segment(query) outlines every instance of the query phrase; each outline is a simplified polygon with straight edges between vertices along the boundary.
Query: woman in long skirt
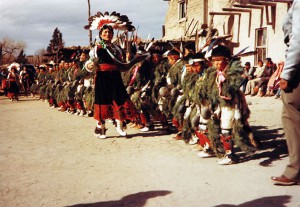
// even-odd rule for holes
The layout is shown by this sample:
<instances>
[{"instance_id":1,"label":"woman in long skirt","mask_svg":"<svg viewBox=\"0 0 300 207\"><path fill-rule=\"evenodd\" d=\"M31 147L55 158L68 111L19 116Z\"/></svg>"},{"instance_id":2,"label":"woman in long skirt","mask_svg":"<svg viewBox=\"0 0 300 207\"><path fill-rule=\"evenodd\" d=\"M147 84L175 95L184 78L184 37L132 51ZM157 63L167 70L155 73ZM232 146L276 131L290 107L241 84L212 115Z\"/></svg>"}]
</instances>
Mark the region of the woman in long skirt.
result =
<instances>
[{"instance_id":1,"label":"woman in long skirt","mask_svg":"<svg viewBox=\"0 0 300 207\"><path fill-rule=\"evenodd\" d=\"M97 63L90 61L86 63L87 70L91 70L96 67L95 86L94 111L94 117L97 121L97 125L94 132L97 137L102 139L106 138L106 134L105 121L108 119L112 120L115 125L116 129L120 136L125 136L127 135L123 128L124 121L134 119L137 115L135 108L128 95L122 80L120 72L124 69L117 65L111 56L108 52L107 49L116 57L121 57L121 51L117 47L117 46L111 43L113 36L113 28L105 24L100 30L99 34L101 41L99 45L97 45L96 54L98 58Z\"/></svg>"},{"instance_id":2,"label":"woman in long skirt","mask_svg":"<svg viewBox=\"0 0 300 207\"><path fill-rule=\"evenodd\" d=\"M19 89L20 81L19 76L15 67L12 67L10 73L9 73L7 78L8 80L8 93L7 95L11 102L14 98L17 102L18 100Z\"/></svg>"}]
</instances>

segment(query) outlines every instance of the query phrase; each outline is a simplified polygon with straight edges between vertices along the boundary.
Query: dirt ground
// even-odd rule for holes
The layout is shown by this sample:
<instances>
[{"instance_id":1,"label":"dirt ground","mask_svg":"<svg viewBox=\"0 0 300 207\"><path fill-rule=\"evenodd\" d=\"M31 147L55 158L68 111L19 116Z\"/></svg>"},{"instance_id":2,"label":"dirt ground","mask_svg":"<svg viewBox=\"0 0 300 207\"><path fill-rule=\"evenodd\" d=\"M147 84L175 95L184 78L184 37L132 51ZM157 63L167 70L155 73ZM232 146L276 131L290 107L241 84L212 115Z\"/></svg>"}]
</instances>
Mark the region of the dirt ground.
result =
<instances>
[{"instance_id":1,"label":"dirt ground","mask_svg":"<svg viewBox=\"0 0 300 207\"><path fill-rule=\"evenodd\" d=\"M186 144L182 141L175 141L171 139L174 135L157 136L155 131L143 133L136 129L127 129L130 139L120 138L110 124L107 133L109 137L102 141L93 136L93 132L95 125L93 118L85 118L67 114L51 108L45 102L31 98L21 97L19 102L10 102L5 96L0 96L0 112L1 116L0 129L0 207L60 207L64 206L89 207L218 207L224 206L257 207L300 207L300 186L281 187L272 185L270 177L274 175L280 175L289 161L280 118L282 102L271 97L247 97L251 111L250 123L257 138L262 142L262 146L250 160L229 166L221 166L216 164L217 158L202 159L197 157L193 145Z\"/></svg>"}]
</instances>

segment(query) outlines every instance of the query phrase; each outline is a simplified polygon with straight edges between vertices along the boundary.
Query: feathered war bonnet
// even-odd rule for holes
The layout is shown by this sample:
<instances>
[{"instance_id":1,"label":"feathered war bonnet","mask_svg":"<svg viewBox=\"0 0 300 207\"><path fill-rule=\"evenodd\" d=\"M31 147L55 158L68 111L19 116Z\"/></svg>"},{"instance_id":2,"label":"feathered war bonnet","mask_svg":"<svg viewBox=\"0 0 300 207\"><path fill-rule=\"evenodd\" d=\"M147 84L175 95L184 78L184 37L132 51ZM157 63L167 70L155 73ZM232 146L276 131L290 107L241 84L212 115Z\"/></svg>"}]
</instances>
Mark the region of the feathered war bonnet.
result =
<instances>
[{"instance_id":1,"label":"feathered war bonnet","mask_svg":"<svg viewBox=\"0 0 300 207\"><path fill-rule=\"evenodd\" d=\"M101 31L105 25L108 29L110 27L113 29L127 31L133 31L136 29L135 28L129 20L127 16L125 15L119 15L121 14L114 11L110 14L108 13L110 12L106 12L103 14L100 12L98 12L94 15L89 17L89 24L83 27L87 30L97 30Z\"/></svg>"},{"instance_id":2,"label":"feathered war bonnet","mask_svg":"<svg viewBox=\"0 0 300 207\"><path fill-rule=\"evenodd\" d=\"M129 20L127 16L125 15L121 15L118 13L114 11L110 14L107 11L103 13L99 12L98 12L94 15L89 17L88 22L89 20L89 24L83 27L87 30L99 30L99 37L104 29L108 29L113 33L114 33L114 29L118 30L122 30L127 32L131 32L135 30L135 28ZM90 50L89 56L97 58L97 54L96 50L95 52L96 46L94 50ZM99 44L101 44L104 48L106 47L104 42L100 40ZM122 64L119 60L118 64ZM113 56L113 53L109 55ZM114 57L113 57L113 59L118 59Z\"/></svg>"}]
</instances>

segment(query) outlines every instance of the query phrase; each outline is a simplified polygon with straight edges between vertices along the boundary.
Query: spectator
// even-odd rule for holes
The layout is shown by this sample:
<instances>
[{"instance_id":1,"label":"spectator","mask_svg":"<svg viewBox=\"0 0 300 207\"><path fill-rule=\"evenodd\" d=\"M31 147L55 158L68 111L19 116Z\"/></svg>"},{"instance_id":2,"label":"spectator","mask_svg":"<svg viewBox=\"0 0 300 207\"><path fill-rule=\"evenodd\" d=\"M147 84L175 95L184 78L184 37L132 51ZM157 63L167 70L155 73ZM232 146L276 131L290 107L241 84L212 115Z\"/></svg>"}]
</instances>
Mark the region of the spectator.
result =
<instances>
[{"instance_id":1,"label":"spectator","mask_svg":"<svg viewBox=\"0 0 300 207\"><path fill-rule=\"evenodd\" d=\"M275 99L281 99L281 89L279 87L275 95Z\"/></svg>"},{"instance_id":2,"label":"spectator","mask_svg":"<svg viewBox=\"0 0 300 207\"><path fill-rule=\"evenodd\" d=\"M246 84L247 86L248 80L250 80L252 78L253 68L252 70L250 62L246 62L244 67L244 71L242 75L242 82L241 84L242 90L245 94L246 88Z\"/></svg>"},{"instance_id":3,"label":"spectator","mask_svg":"<svg viewBox=\"0 0 300 207\"><path fill-rule=\"evenodd\" d=\"M280 77L282 70L284 66L284 62L282 61L281 60L278 64L278 68L276 70L272 75L269 80L267 85L267 89L266 96L275 96L274 91L277 91L279 88Z\"/></svg>"},{"instance_id":4,"label":"spectator","mask_svg":"<svg viewBox=\"0 0 300 207\"><path fill-rule=\"evenodd\" d=\"M294 185L300 182L300 97L300 47L300 26L299 22L300 16L300 1L293 1L292 7L289 10L283 26L284 35L287 46L285 65L281 74L280 87L282 91L283 110L282 111L282 122L288 147L289 157L289 163L281 176L277 177L274 176L271 178L274 184L283 185Z\"/></svg>"},{"instance_id":5,"label":"spectator","mask_svg":"<svg viewBox=\"0 0 300 207\"><path fill-rule=\"evenodd\" d=\"M7 68L2 68L1 71L0 75L1 77L1 88L3 91L5 96L7 96L7 79L8 73Z\"/></svg>"},{"instance_id":6,"label":"spectator","mask_svg":"<svg viewBox=\"0 0 300 207\"><path fill-rule=\"evenodd\" d=\"M274 64L271 58L267 58L266 61L266 65L262 74L258 82L257 86L259 89L258 94L260 97L264 96L266 89L267 84L270 78L275 71L277 67L276 68L276 64Z\"/></svg>"},{"instance_id":7,"label":"spectator","mask_svg":"<svg viewBox=\"0 0 300 207\"><path fill-rule=\"evenodd\" d=\"M30 92L30 77L28 72L26 66L24 66L23 65L22 70L20 73L20 79L22 84L22 88L24 93L24 95L27 99L27 97Z\"/></svg>"},{"instance_id":8,"label":"spectator","mask_svg":"<svg viewBox=\"0 0 300 207\"><path fill-rule=\"evenodd\" d=\"M254 76L253 80L252 77L250 81L249 79L248 82L246 86L245 95L249 95L253 96L257 94L259 88L255 86L257 86L261 78L264 71L263 61L259 59L256 68L256 69L253 75Z\"/></svg>"}]
</instances>

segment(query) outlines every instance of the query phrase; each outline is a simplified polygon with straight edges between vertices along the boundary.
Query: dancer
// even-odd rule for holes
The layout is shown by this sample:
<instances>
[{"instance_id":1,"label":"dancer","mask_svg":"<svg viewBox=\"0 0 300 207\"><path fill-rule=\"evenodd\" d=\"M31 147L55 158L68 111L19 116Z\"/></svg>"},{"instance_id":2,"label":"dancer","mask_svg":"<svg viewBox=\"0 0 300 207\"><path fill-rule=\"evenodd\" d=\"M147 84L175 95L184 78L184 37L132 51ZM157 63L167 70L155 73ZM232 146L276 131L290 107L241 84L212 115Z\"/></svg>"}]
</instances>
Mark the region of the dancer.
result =
<instances>
[{"instance_id":1,"label":"dancer","mask_svg":"<svg viewBox=\"0 0 300 207\"><path fill-rule=\"evenodd\" d=\"M233 57L229 48L223 45L219 45L212 50L211 59L213 66L207 69L203 83L205 83L203 87L207 94L200 96L207 98L207 100L211 109L211 118L207 123L208 135L209 141L200 139L200 143L204 143L205 145L202 153L198 154L199 157L208 157L214 154L222 158L217 163L221 165L226 165L236 163L240 160L235 153L236 147L250 155L252 154L258 145L258 141L254 139L251 127L248 122L250 112L243 93L239 88L242 79L241 74L243 71L240 61ZM207 119L209 115L202 116Z\"/></svg>"},{"instance_id":2,"label":"dancer","mask_svg":"<svg viewBox=\"0 0 300 207\"><path fill-rule=\"evenodd\" d=\"M94 131L96 136L101 139L106 139L106 130L105 123L108 119L112 120L119 135L126 138L127 133L125 132L123 127L124 121L134 119L137 115L136 111L133 104L130 99L129 95L127 93L121 77L121 72L126 68L122 66L123 55L121 49L116 45L111 42L114 34L114 28L117 28L122 25L128 31L132 31L134 28L126 17L119 21L110 21L111 17L118 18L121 16L114 12L110 15L107 12L103 14L99 12L90 19L90 24L84 28L92 30L95 29L99 29L99 36L100 40L90 52L90 59L86 63L86 69L91 72L96 70L95 83L94 112L94 118L98 121ZM120 25L116 24L120 23Z\"/></svg>"},{"instance_id":3,"label":"dancer","mask_svg":"<svg viewBox=\"0 0 300 207\"><path fill-rule=\"evenodd\" d=\"M17 68L14 66L12 66L7 78L8 82L8 97L12 102L14 98L17 102L19 100L18 98L20 90L19 85L20 87L20 81L19 74L17 72Z\"/></svg>"}]
</instances>

